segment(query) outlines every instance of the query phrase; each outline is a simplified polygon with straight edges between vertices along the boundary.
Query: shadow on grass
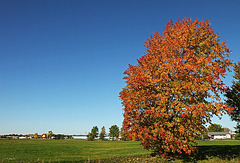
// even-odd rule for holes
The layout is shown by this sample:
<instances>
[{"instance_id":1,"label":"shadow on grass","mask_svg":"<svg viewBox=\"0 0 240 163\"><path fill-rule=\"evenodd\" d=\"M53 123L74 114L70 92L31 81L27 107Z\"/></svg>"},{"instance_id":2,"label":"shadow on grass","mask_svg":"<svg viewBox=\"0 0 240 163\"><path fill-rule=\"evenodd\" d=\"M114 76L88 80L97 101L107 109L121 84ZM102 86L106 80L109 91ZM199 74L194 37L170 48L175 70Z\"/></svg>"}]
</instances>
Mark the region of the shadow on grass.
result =
<instances>
[{"instance_id":1,"label":"shadow on grass","mask_svg":"<svg viewBox=\"0 0 240 163\"><path fill-rule=\"evenodd\" d=\"M174 159L168 160L157 156L156 153L149 154L143 155L131 156L119 157L111 158L100 160L93 160L89 162L97 163L101 162L102 163L118 163L120 162L125 163L132 162L136 163L145 162L153 163L164 162L174 161L191 162L196 162L201 160L205 160L212 159L212 157L214 161L217 161L216 157L222 160L231 160L235 158L240 158L240 145L213 145L211 146L198 146L198 152L189 156L190 155L172 155Z\"/></svg>"},{"instance_id":2,"label":"shadow on grass","mask_svg":"<svg viewBox=\"0 0 240 163\"><path fill-rule=\"evenodd\" d=\"M208 157L215 157L215 156L225 160L234 158L239 157L240 157L240 145L215 145L213 146L199 146L198 148L199 152L196 155L196 159L200 160L201 159L206 159Z\"/></svg>"},{"instance_id":3,"label":"shadow on grass","mask_svg":"<svg viewBox=\"0 0 240 163\"><path fill-rule=\"evenodd\" d=\"M201 160L207 160L210 158L217 157L223 160L230 160L234 158L240 158L240 145L214 145L210 146L198 146L198 152L197 152L193 155L180 155L175 157L175 158L183 160L185 162L195 162Z\"/></svg>"}]
</instances>

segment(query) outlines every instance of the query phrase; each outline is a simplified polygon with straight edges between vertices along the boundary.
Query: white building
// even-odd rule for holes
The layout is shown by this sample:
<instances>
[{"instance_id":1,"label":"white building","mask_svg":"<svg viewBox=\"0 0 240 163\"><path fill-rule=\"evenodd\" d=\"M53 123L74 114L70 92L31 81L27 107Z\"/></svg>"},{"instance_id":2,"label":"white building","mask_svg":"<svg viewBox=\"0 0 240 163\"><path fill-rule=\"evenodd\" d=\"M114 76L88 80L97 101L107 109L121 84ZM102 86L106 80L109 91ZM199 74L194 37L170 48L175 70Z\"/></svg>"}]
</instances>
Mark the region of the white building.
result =
<instances>
[{"instance_id":1,"label":"white building","mask_svg":"<svg viewBox=\"0 0 240 163\"><path fill-rule=\"evenodd\" d=\"M19 139L27 139L27 137L25 136L20 136Z\"/></svg>"},{"instance_id":2,"label":"white building","mask_svg":"<svg viewBox=\"0 0 240 163\"><path fill-rule=\"evenodd\" d=\"M83 140L87 140L87 135L73 135L72 138L74 139Z\"/></svg>"},{"instance_id":3,"label":"white building","mask_svg":"<svg viewBox=\"0 0 240 163\"><path fill-rule=\"evenodd\" d=\"M228 132L208 132L207 134L210 138L211 139L231 139L231 134Z\"/></svg>"}]
</instances>

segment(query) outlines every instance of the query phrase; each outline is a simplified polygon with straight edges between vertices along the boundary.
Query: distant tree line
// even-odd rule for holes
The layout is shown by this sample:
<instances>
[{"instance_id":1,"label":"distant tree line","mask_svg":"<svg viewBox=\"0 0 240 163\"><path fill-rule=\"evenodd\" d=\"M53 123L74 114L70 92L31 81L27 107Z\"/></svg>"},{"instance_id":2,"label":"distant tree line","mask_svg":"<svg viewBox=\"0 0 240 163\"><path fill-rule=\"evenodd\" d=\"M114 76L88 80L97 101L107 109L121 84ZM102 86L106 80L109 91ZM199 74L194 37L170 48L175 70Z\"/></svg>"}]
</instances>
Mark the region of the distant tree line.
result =
<instances>
[{"instance_id":1,"label":"distant tree line","mask_svg":"<svg viewBox=\"0 0 240 163\"><path fill-rule=\"evenodd\" d=\"M72 139L72 135L56 134L55 134L51 131L50 131L47 133L39 135L38 133L30 134L16 134L0 135L1 140L2 139L53 139L57 140L66 139Z\"/></svg>"},{"instance_id":2,"label":"distant tree line","mask_svg":"<svg viewBox=\"0 0 240 163\"><path fill-rule=\"evenodd\" d=\"M118 140L120 136L121 138L121 140L126 141L126 140L130 140L130 138L128 136L128 131L123 130L123 129L122 127L120 131L119 128L117 125L112 125L109 129L109 135L108 133L109 139L109 140L113 140L111 141ZM92 141L99 138L99 140L107 140L106 138L107 136L105 127L104 125L101 129L101 131L99 135L99 130L97 126L94 126L91 131L91 132L88 133L87 138L88 141Z\"/></svg>"}]
</instances>

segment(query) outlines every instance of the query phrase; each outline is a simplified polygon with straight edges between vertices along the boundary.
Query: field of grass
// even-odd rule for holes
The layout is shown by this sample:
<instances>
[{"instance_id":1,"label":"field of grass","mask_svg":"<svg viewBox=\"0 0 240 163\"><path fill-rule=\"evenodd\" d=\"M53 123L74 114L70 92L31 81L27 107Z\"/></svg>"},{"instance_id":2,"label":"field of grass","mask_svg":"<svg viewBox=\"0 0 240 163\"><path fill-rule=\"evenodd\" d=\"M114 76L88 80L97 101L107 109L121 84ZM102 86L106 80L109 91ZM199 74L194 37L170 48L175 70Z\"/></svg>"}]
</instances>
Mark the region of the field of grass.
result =
<instances>
[{"instance_id":1,"label":"field of grass","mask_svg":"<svg viewBox=\"0 0 240 163\"><path fill-rule=\"evenodd\" d=\"M101 159L105 159L113 157L127 156L132 155L138 155L147 154L151 153L143 149L142 149L138 142L130 141L126 142L122 141L96 141L74 140L6 140L2 139L0 142L0 160L5 162L10 161L18 162L23 161L28 161L35 162L33 161L48 162L48 161L55 162L62 162L92 160Z\"/></svg>"},{"instance_id":2,"label":"field of grass","mask_svg":"<svg viewBox=\"0 0 240 163\"><path fill-rule=\"evenodd\" d=\"M145 150L141 148L140 142L132 141L99 141L71 140L12 140L0 139L0 162L144 162L164 162L169 161L162 158L156 157L152 157L150 151ZM176 162L188 161L209 162L219 162L224 161L237 162L240 158L240 141L234 140L221 140L217 141L198 141L199 145L198 146L199 152L193 156L184 158L179 158L174 161Z\"/></svg>"}]
</instances>

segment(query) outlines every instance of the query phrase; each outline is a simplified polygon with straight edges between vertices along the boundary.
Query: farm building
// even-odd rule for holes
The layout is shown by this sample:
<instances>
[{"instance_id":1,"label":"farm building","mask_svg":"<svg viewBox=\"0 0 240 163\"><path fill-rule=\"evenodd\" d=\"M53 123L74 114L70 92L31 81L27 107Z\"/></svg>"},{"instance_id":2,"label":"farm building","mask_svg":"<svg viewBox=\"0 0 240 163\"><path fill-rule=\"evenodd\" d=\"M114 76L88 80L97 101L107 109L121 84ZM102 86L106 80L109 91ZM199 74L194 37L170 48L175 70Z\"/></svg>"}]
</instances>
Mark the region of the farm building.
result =
<instances>
[{"instance_id":1,"label":"farm building","mask_svg":"<svg viewBox=\"0 0 240 163\"><path fill-rule=\"evenodd\" d=\"M210 136L210 139L231 139L231 134L228 132L208 132L207 134L209 138Z\"/></svg>"},{"instance_id":2,"label":"farm building","mask_svg":"<svg viewBox=\"0 0 240 163\"><path fill-rule=\"evenodd\" d=\"M83 140L87 140L87 135L73 135L72 138L75 139Z\"/></svg>"},{"instance_id":3,"label":"farm building","mask_svg":"<svg viewBox=\"0 0 240 163\"><path fill-rule=\"evenodd\" d=\"M27 137L25 136L22 136L18 137L18 139L27 139Z\"/></svg>"}]
</instances>

